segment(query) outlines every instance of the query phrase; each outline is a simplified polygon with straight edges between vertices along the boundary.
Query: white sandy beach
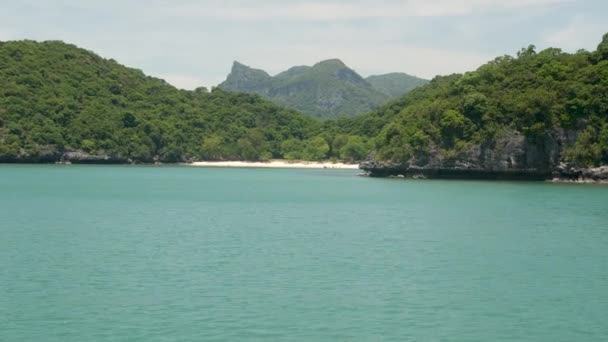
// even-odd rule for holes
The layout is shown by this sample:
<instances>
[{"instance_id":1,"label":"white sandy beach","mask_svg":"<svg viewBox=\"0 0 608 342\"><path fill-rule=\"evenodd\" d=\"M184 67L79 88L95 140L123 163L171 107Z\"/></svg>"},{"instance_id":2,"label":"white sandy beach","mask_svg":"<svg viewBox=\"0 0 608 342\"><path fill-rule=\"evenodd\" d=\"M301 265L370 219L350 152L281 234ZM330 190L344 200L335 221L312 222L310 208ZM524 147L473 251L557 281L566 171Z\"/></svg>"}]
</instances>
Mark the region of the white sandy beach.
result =
<instances>
[{"instance_id":1,"label":"white sandy beach","mask_svg":"<svg viewBox=\"0 0 608 342\"><path fill-rule=\"evenodd\" d=\"M190 166L205 167L223 167L246 168L298 168L321 169L359 169L359 164L350 164L338 162L334 163L330 162L299 161L292 162L284 160L271 160L267 162L257 162L235 161L202 161L185 164Z\"/></svg>"}]
</instances>

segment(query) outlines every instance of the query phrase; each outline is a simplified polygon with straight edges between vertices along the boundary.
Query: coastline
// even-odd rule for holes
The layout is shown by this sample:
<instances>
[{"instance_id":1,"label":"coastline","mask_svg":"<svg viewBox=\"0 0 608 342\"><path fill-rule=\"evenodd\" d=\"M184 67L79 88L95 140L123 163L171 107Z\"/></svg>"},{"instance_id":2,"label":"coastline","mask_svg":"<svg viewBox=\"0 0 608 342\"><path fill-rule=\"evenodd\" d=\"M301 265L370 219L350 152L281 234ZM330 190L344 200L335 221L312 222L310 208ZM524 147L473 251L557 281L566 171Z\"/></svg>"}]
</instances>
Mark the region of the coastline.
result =
<instances>
[{"instance_id":1,"label":"coastline","mask_svg":"<svg viewBox=\"0 0 608 342\"><path fill-rule=\"evenodd\" d=\"M359 169L359 164L353 164L338 162L333 163L328 161L324 162L306 161L298 161L276 160L272 160L265 162L232 161L201 161L182 164L184 165L196 167L213 167L236 168L286 168L309 169Z\"/></svg>"},{"instance_id":2,"label":"coastline","mask_svg":"<svg viewBox=\"0 0 608 342\"><path fill-rule=\"evenodd\" d=\"M559 184L597 184L608 185L608 180L604 179L600 179L582 178L578 179L558 178L554 178L546 181L549 182Z\"/></svg>"}]
</instances>

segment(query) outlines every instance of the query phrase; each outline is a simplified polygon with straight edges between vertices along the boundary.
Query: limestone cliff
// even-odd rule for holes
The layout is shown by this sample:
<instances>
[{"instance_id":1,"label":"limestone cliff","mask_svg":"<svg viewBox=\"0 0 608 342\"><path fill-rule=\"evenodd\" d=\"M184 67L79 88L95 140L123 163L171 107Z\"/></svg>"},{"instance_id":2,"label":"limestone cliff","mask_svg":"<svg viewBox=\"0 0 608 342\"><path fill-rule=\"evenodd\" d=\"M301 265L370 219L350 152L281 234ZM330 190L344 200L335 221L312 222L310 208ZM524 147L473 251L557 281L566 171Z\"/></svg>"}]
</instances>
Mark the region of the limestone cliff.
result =
<instances>
[{"instance_id":1,"label":"limestone cliff","mask_svg":"<svg viewBox=\"0 0 608 342\"><path fill-rule=\"evenodd\" d=\"M514 130L505 131L496 138L474 146L456 157L447 157L439 149L433 149L429 155L421 156L416 156L403 163L376 160L373 155L359 166L371 176L385 177L390 176L418 178L494 179L547 180L551 179L565 181L608 181L608 167L586 168L576 167L565 162L563 156L565 148L573 146L579 132L575 130L554 129L541 137L529 138Z\"/></svg>"}]
</instances>

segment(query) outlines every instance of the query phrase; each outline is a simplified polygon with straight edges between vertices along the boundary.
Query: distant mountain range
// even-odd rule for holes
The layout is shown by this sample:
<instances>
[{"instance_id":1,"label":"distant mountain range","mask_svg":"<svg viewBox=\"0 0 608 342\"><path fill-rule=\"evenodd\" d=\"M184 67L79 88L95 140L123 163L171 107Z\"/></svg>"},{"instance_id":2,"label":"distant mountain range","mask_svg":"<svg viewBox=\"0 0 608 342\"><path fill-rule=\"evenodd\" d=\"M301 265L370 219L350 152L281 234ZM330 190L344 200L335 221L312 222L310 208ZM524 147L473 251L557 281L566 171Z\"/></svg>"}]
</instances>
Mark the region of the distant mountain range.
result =
<instances>
[{"instance_id":1,"label":"distant mountain range","mask_svg":"<svg viewBox=\"0 0 608 342\"><path fill-rule=\"evenodd\" d=\"M295 66L275 76L271 76L263 70L255 69L235 61L227 78L219 87L226 91L258 94L280 105L300 111L313 117L327 119L342 116L352 116L371 111L392 99L400 97L415 88L429 82L404 73L392 73L384 75L377 75L364 78L348 67L340 59L330 59L318 63L312 66Z\"/></svg>"}]
</instances>

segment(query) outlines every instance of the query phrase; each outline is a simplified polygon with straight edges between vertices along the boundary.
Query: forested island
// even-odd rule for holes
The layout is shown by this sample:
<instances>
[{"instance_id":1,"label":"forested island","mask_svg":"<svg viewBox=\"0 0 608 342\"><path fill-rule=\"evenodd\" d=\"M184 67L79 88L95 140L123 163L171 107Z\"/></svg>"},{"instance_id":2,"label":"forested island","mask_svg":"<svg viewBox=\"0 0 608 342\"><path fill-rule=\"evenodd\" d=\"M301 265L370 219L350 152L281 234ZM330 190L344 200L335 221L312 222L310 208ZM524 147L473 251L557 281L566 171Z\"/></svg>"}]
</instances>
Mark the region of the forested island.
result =
<instances>
[{"instance_id":1,"label":"forested island","mask_svg":"<svg viewBox=\"0 0 608 342\"><path fill-rule=\"evenodd\" d=\"M27 41L0 42L0 162L167 163L206 160L250 160L285 159L362 161L361 167L372 175L383 176L394 175L432 177L604 179L608 179L608 169L600 167L608 164L608 34L594 51L579 51L572 54L553 48L537 51L534 46L522 49L516 56L502 56L468 73L436 77L429 83L366 114L327 120L318 120L281 106L254 94L232 93L218 88L189 91L179 90L163 81L71 45L56 41L41 42Z\"/></svg>"},{"instance_id":2,"label":"forested island","mask_svg":"<svg viewBox=\"0 0 608 342\"><path fill-rule=\"evenodd\" d=\"M522 49L516 57L501 56L471 72L435 78L429 85L416 90L379 111L360 118L363 126L382 127L368 135L374 137L374 156L361 166L373 174L433 177L451 177L547 179L551 178L601 180L608 180L608 168L599 166L608 165L608 34L606 34L595 52L581 50L571 55L553 47L537 52L534 46Z\"/></svg>"},{"instance_id":3,"label":"forested island","mask_svg":"<svg viewBox=\"0 0 608 342\"><path fill-rule=\"evenodd\" d=\"M38 41L0 42L0 162L51 162L62 161L104 163L170 163L197 160L264 160L274 158L317 160L336 158L347 160L361 160L371 148L371 141L367 138L342 134L335 122L323 122L273 104L257 95L230 93L215 87L212 91L202 88L191 91L179 90L160 79L147 76L141 71L125 67L112 60L106 60L89 51L57 41L40 42Z\"/></svg>"}]
</instances>

